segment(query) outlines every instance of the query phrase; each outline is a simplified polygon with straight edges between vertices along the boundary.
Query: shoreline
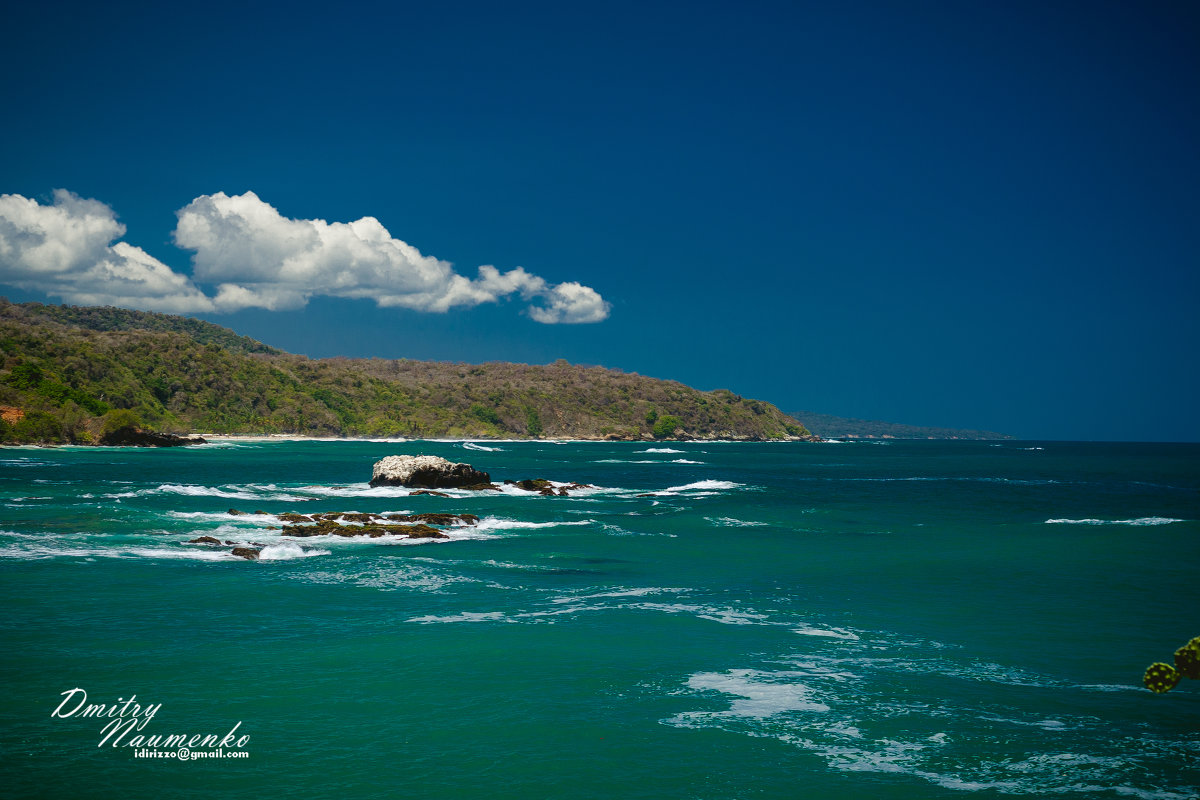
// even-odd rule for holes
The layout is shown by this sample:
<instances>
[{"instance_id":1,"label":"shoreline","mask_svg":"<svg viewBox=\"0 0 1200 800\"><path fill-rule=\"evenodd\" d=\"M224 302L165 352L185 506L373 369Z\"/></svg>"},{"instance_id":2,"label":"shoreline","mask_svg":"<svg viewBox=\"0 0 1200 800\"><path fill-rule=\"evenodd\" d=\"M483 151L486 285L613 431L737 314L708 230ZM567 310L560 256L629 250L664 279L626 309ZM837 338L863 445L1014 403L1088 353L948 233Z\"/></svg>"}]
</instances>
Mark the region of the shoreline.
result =
<instances>
[{"instance_id":1,"label":"shoreline","mask_svg":"<svg viewBox=\"0 0 1200 800\"><path fill-rule=\"evenodd\" d=\"M326 437L295 434L213 434L194 432L188 436L200 436L210 443L245 442L361 442L398 444L415 442L458 443L538 443L563 444L588 443L601 444L684 444L691 443L702 444L725 443L770 443L813 442L801 438L778 439L667 439L621 440L561 438L511 438L499 439L475 437L462 438L454 437L421 438L359 437Z\"/></svg>"}]
</instances>

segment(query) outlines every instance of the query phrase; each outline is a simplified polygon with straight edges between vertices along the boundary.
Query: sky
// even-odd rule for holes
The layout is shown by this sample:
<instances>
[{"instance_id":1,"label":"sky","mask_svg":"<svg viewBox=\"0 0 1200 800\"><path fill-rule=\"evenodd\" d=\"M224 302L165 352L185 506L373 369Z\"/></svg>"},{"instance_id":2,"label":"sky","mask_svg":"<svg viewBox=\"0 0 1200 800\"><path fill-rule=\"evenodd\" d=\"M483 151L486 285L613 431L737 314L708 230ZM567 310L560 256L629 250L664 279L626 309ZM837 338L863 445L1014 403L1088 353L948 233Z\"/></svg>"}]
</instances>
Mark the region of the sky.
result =
<instances>
[{"instance_id":1,"label":"sky","mask_svg":"<svg viewBox=\"0 0 1200 800\"><path fill-rule=\"evenodd\" d=\"M1031 439L1200 441L1200 313L1200 6L1192 2L611 2L597 3L346 3L326 6L266 3L9 3L0 40L0 293L14 301L117 305L192 315L305 355L596 364L768 400L784 410L997 431Z\"/></svg>"}]
</instances>

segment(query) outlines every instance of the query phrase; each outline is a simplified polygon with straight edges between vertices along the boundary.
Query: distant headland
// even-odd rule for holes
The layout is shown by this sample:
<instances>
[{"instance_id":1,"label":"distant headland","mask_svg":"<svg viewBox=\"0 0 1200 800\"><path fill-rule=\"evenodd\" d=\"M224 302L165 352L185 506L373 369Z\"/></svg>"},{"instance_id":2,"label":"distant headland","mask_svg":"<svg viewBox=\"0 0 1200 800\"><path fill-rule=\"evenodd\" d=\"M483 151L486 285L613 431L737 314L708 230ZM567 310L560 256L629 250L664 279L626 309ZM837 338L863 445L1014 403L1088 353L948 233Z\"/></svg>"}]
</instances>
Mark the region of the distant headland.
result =
<instances>
[{"instance_id":1,"label":"distant headland","mask_svg":"<svg viewBox=\"0 0 1200 800\"><path fill-rule=\"evenodd\" d=\"M792 412L790 416L802 421L808 429L818 436L826 438L843 439L943 439L996 440L1013 439L1011 435L986 431L921 426L848 418L810 412Z\"/></svg>"}]
</instances>

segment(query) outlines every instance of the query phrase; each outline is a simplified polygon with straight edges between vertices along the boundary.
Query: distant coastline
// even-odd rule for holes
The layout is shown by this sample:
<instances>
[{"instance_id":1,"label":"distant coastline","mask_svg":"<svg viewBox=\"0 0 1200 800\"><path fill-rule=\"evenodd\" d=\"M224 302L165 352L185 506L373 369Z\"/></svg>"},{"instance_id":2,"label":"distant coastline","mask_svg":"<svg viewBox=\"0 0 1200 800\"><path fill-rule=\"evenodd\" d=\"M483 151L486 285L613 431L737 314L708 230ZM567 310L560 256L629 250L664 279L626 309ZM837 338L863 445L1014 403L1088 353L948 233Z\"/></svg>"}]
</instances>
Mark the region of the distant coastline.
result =
<instances>
[{"instance_id":1,"label":"distant coastline","mask_svg":"<svg viewBox=\"0 0 1200 800\"><path fill-rule=\"evenodd\" d=\"M813 434L826 439L915 439L954 440L1011 440L1017 437L1007 434L988 431L912 425L842 417L820 413L799 411L788 414L803 423Z\"/></svg>"}]
</instances>

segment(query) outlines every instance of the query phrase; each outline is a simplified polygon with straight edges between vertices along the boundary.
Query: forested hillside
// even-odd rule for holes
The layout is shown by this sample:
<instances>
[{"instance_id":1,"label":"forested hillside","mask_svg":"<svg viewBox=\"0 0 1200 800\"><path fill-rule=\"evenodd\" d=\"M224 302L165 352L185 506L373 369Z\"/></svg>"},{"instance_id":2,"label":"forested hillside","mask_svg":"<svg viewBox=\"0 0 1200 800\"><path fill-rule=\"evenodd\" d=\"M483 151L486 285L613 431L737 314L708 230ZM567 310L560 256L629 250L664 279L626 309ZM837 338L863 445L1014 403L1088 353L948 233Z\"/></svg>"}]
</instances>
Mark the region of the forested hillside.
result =
<instances>
[{"instance_id":1,"label":"forested hillside","mask_svg":"<svg viewBox=\"0 0 1200 800\"><path fill-rule=\"evenodd\" d=\"M784 439L809 436L806 428L771 405L723 390L701 392L684 385L604 368L574 366L561 361L543 367L499 362L477 365L401 360L314 359L288 354L213 324L194 319L119 309L0 302L0 442L96 442L106 430L131 421L150 429L172 432L247 433L290 433L320 436L373 436L503 438L688 438Z\"/></svg>"}]
</instances>

